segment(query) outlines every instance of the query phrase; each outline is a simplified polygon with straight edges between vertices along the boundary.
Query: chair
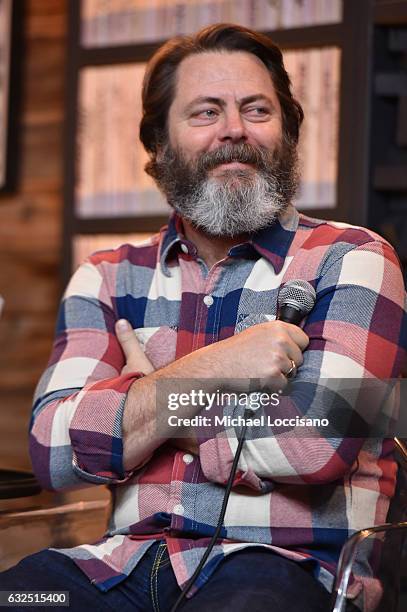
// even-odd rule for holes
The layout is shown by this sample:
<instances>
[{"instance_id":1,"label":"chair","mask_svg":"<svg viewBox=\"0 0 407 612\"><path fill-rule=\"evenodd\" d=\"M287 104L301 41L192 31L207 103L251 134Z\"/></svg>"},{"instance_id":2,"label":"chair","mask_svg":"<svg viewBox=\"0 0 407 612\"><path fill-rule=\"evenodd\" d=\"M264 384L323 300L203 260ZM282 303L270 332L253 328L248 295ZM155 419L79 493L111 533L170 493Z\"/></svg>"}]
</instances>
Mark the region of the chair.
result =
<instances>
[{"instance_id":1,"label":"chair","mask_svg":"<svg viewBox=\"0 0 407 612\"><path fill-rule=\"evenodd\" d=\"M404 441L395 437L396 453L396 459L399 466L397 480L396 492L389 509L388 518L389 522L385 524L367 528L356 532L349 538L342 548L334 581L330 612L346 612L346 595L353 564L357 554L363 543L368 542L379 535L388 541L383 543L383 549L378 574L381 578L384 590L382 598L376 612L397 612L397 610L406 609L406 601L400 603L404 608L398 607L400 586L400 573L402 582L402 598L407 597L406 583L403 588L403 577L406 581L406 565L402 566L400 562L402 557L406 555L405 540L407 528L407 448Z\"/></svg>"},{"instance_id":2,"label":"chair","mask_svg":"<svg viewBox=\"0 0 407 612\"><path fill-rule=\"evenodd\" d=\"M6 499L24 497L35 495L41 492L41 488L33 474L31 472L14 469L0 469L0 499Z\"/></svg>"},{"instance_id":3,"label":"chair","mask_svg":"<svg viewBox=\"0 0 407 612\"><path fill-rule=\"evenodd\" d=\"M40 486L31 472L19 470L0 469L0 571L7 569L28 555L50 546L59 548L70 547L90 541L95 541L100 538L105 530L108 516L109 503L106 490L104 499L95 499L95 495L90 489L82 489L78 492L63 494L42 491Z\"/></svg>"}]
</instances>

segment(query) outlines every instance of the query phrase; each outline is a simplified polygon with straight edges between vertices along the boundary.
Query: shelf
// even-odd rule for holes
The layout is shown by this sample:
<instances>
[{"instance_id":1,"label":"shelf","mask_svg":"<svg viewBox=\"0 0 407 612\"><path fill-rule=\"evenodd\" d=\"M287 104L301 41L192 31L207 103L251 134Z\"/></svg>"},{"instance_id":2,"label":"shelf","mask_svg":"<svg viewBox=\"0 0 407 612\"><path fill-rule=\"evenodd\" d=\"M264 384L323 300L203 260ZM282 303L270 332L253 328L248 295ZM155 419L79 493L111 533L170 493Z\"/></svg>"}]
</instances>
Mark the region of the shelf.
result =
<instances>
[{"instance_id":1,"label":"shelf","mask_svg":"<svg viewBox=\"0 0 407 612\"><path fill-rule=\"evenodd\" d=\"M344 32L342 23L321 25L264 32L268 36L279 45L285 49L306 48L330 46L341 46L343 42ZM78 55L78 61L80 66L112 65L117 64L147 61L153 54L165 41L164 40L151 43L135 44L104 47L80 48Z\"/></svg>"},{"instance_id":2,"label":"shelf","mask_svg":"<svg viewBox=\"0 0 407 612\"><path fill-rule=\"evenodd\" d=\"M342 22L274 30L263 32L285 51L309 50L333 47L339 48L336 74L340 74L339 89L339 112L338 123L341 127L337 136L338 164L336 182L336 208L308 209L303 212L311 217L364 224L367 206L367 147L368 140L367 97L371 92L370 71L371 61L370 46L373 0L343 0ZM97 235L106 235L114 240L113 235L156 232L169 221L167 214L144 216L130 216L132 207L123 211L126 217L82 218L77 216L80 212L77 201L78 167L78 144L77 137L80 120L78 113L79 89L92 72L100 72L83 69L95 67L112 67L125 64L123 71L140 68L165 41L161 40L130 44L84 47L80 43L80 0L72 0L70 4L70 19L69 40L70 50L68 93L68 115L66 137L65 198L65 225L63 258L64 266L64 281L71 275L72 249L74 237L80 235L91 238ZM303 82L317 95L320 90L315 84L315 71L307 75ZM320 117L316 111L308 117ZM388 11L391 3L382 8ZM95 75L104 80L106 75Z\"/></svg>"},{"instance_id":3,"label":"shelf","mask_svg":"<svg viewBox=\"0 0 407 612\"><path fill-rule=\"evenodd\" d=\"M392 52L407 52L407 32L406 28L395 27L390 29L389 34L389 50Z\"/></svg>"},{"instance_id":4,"label":"shelf","mask_svg":"<svg viewBox=\"0 0 407 612\"><path fill-rule=\"evenodd\" d=\"M277 30L265 33L275 42L284 49L292 49L331 46L342 46L345 39L345 33L343 23L331 24L312 26L301 28L296 28L284 30Z\"/></svg>"},{"instance_id":5,"label":"shelf","mask_svg":"<svg viewBox=\"0 0 407 612\"><path fill-rule=\"evenodd\" d=\"M73 234L87 235L108 234L122 234L152 232L158 232L162 226L168 224L168 216L157 216L153 217L127 217L74 219L72 228ZM331 209L312 209L301 211L307 216L341 221L342 213L339 207Z\"/></svg>"},{"instance_id":6,"label":"shelf","mask_svg":"<svg viewBox=\"0 0 407 612\"><path fill-rule=\"evenodd\" d=\"M403 25L407 24L407 4L406 0L396 0L392 1L374 4L373 17L375 24L380 25Z\"/></svg>"},{"instance_id":7,"label":"shelf","mask_svg":"<svg viewBox=\"0 0 407 612\"><path fill-rule=\"evenodd\" d=\"M168 222L168 216L157 216L101 218L73 219L73 233L78 234L113 234L122 233L145 232L156 232L164 225Z\"/></svg>"},{"instance_id":8,"label":"shelf","mask_svg":"<svg viewBox=\"0 0 407 612\"><path fill-rule=\"evenodd\" d=\"M407 75L399 71L396 72L380 73L375 76L375 94L382 96L388 96L392 97L407 96Z\"/></svg>"},{"instance_id":9,"label":"shelf","mask_svg":"<svg viewBox=\"0 0 407 612\"><path fill-rule=\"evenodd\" d=\"M399 103L397 121L397 129L396 142L397 146L402 147L407 147L407 96L399 98Z\"/></svg>"},{"instance_id":10,"label":"shelf","mask_svg":"<svg viewBox=\"0 0 407 612\"><path fill-rule=\"evenodd\" d=\"M407 165L388 166L382 165L384 166L376 166L374 173L374 188L383 191L407 191Z\"/></svg>"}]
</instances>

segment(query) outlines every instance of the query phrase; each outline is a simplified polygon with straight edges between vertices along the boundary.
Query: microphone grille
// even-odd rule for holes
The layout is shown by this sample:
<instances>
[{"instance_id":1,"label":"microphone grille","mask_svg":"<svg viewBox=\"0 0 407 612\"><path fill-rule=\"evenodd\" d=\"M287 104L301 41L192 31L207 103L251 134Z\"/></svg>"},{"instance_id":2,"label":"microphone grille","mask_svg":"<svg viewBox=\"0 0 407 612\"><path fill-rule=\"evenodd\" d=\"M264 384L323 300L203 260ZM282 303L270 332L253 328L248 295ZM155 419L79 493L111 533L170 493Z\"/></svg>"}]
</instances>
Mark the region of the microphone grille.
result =
<instances>
[{"instance_id":1,"label":"microphone grille","mask_svg":"<svg viewBox=\"0 0 407 612\"><path fill-rule=\"evenodd\" d=\"M293 306L305 314L308 314L314 306L316 299L316 293L310 282L300 279L287 282L281 289L278 296L278 305L280 309L284 305Z\"/></svg>"}]
</instances>

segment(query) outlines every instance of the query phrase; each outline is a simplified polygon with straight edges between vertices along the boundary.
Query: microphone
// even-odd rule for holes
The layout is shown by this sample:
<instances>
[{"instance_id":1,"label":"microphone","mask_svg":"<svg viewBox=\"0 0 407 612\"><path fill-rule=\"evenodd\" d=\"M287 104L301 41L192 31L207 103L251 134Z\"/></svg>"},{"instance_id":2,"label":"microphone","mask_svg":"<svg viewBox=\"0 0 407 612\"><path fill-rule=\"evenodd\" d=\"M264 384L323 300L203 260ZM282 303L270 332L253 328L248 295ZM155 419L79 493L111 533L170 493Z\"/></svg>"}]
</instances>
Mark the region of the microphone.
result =
<instances>
[{"instance_id":1,"label":"microphone","mask_svg":"<svg viewBox=\"0 0 407 612\"><path fill-rule=\"evenodd\" d=\"M310 282L301 279L297 279L287 282L281 289L278 296L278 309L277 320L282 321L296 325L299 325L304 317L309 314L315 305L316 297L316 293Z\"/></svg>"}]
</instances>

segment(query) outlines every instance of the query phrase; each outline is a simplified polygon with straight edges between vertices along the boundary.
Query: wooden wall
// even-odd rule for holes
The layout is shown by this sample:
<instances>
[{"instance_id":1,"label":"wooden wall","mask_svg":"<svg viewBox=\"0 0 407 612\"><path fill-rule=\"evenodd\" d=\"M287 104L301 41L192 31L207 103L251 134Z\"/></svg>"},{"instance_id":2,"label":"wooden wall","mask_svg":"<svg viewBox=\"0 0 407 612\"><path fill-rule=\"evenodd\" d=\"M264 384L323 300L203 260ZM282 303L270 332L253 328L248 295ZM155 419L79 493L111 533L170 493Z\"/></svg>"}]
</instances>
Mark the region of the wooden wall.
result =
<instances>
[{"instance_id":1,"label":"wooden wall","mask_svg":"<svg viewBox=\"0 0 407 612\"><path fill-rule=\"evenodd\" d=\"M20 147L18 158L19 178L16 191L8 195L0 194L0 293L5 299L5 308L0 319L0 466L30 467L27 446L27 432L33 389L48 359L55 323L56 309L60 293L60 268L63 165L64 99L68 0L21 0L25 12L23 24L22 75L21 109L18 120Z\"/></svg>"}]
</instances>

